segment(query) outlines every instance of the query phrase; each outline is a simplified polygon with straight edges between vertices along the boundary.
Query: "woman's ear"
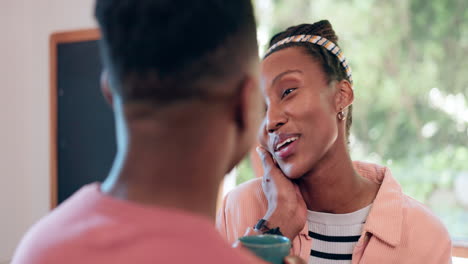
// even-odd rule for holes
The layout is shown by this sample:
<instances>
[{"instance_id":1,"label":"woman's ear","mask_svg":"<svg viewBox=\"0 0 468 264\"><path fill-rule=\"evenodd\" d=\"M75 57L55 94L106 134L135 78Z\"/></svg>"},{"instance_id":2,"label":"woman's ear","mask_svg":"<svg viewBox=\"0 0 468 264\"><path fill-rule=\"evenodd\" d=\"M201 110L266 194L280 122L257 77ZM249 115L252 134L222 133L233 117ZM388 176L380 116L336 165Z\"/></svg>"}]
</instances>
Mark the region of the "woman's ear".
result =
<instances>
[{"instance_id":1,"label":"woman's ear","mask_svg":"<svg viewBox=\"0 0 468 264\"><path fill-rule=\"evenodd\" d=\"M107 70L104 69L101 73L100 83L101 89L102 94L108 104L112 107L113 107L113 96L109 83L109 78Z\"/></svg>"},{"instance_id":2,"label":"woman's ear","mask_svg":"<svg viewBox=\"0 0 468 264\"><path fill-rule=\"evenodd\" d=\"M346 80L342 80L337 83L336 83L335 104L335 108L337 112L339 112L345 109L353 103L354 99L354 92L352 86L350 82Z\"/></svg>"}]
</instances>

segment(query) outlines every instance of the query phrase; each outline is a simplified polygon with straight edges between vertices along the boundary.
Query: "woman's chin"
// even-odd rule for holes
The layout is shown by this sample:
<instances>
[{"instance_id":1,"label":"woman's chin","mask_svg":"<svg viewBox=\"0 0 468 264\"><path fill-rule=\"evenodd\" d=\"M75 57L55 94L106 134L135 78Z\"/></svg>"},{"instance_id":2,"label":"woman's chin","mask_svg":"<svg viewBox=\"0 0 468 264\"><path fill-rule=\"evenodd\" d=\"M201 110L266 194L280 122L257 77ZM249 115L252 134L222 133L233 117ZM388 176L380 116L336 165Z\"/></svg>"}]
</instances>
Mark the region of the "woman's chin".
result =
<instances>
[{"instance_id":1,"label":"woman's chin","mask_svg":"<svg viewBox=\"0 0 468 264\"><path fill-rule=\"evenodd\" d=\"M305 174L301 172L298 168L293 165L287 164L280 166L280 167L283 172L285 176L291 180L295 180L300 178Z\"/></svg>"}]
</instances>

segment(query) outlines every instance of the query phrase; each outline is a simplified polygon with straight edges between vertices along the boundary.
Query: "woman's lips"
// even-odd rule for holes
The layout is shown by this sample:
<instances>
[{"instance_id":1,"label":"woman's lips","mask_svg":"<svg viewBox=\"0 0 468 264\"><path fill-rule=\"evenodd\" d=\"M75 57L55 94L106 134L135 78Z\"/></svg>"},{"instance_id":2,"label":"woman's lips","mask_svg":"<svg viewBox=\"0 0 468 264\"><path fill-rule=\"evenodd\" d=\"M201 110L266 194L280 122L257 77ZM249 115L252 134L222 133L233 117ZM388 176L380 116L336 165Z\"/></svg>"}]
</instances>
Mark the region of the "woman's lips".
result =
<instances>
[{"instance_id":1,"label":"woman's lips","mask_svg":"<svg viewBox=\"0 0 468 264\"><path fill-rule=\"evenodd\" d=\"M299 139L298 139L294 141L285 146L280 148L279 150L275 151L275 156L276 156L281 159L285 159L293 154L294 154L295 151L297 146L297 143Z\"/></svg>"}]
</instances>

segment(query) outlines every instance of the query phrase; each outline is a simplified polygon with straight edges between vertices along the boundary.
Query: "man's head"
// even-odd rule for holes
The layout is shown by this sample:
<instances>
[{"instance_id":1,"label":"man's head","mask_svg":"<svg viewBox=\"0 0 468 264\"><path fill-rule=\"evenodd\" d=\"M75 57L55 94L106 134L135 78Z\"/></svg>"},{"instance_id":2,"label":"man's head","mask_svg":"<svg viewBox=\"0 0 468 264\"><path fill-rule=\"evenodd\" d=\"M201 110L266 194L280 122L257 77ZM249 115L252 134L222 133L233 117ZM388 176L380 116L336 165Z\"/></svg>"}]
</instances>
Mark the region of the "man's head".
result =
<instances>
[{"instance_id":1,"label":"man's head","mask_svg":"<svg viewBox=\"0 0 468 264\"><path fill-rule=\"evenodd\" d=\"M196 1L186 0L97 0L95 13L102 33L102 51L105 65L108 71L113 91L126 102L151 101L160 104L202 96L211 92L227 93L227 91L207 91L215 87L205 87L207 83L215 86L222 79L241 71L240 66L252 55L256 54L257 49L254 17L250 0L231 1L213 0Z\"/></svg>"},{"instance_id":2,"label":"man's head","mask_svg":"<svg viewBox=\"0 0 468 264\"><path fill-rule=\"evenodd\" d=\"M226 111L217 108L215 119L220 120L231 119L234 124L237 149L232 152L236 160L245 153L253 141L256 130L258 101L257 68L258 59L255 21L250 0L225 1L221 0L202 0L198 1L186 0L97 0L95 13L102 33L101 49L109 85L114 102L119 101L124 109L136 105L142 106L156 113L183 103L199 102L207 107L218 104L222 107L231 107ZM123 119L128 124L133 117L126 116L122 111ZM196 113L187 113L196 117Z\"/></svg>"}]
</instances>

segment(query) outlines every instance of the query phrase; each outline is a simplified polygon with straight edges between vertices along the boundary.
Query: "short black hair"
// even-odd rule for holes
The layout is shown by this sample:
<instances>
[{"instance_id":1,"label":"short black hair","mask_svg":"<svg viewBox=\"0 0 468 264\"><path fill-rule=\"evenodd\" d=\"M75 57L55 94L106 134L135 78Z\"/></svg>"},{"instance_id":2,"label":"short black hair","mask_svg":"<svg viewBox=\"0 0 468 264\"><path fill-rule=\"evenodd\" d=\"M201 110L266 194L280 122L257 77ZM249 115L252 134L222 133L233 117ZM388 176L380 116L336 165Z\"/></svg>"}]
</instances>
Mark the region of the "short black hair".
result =
<instances>
[{"instance_id":1,"label":"short black hair","mask_svg":"<svg viewBox=\"0 0 468 264\"><path fill-rule=\"evenodd\" d=\"M254 52L257 56L256 26L252 4L250 0L141 0L96 0L95 13L101 32L101 51L104 63L109 73L112 87L125 101L148 101L169 102L201 95L204 91L199 84L199 80L220 80L227 75L239 70L239 63Z\"/></svg>"}]
</instances>

